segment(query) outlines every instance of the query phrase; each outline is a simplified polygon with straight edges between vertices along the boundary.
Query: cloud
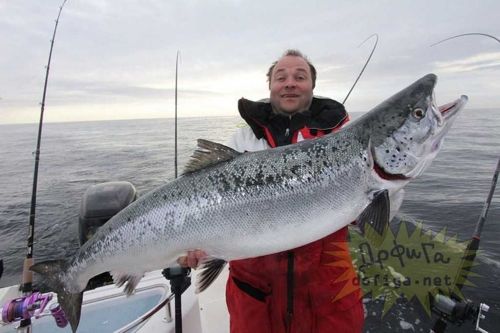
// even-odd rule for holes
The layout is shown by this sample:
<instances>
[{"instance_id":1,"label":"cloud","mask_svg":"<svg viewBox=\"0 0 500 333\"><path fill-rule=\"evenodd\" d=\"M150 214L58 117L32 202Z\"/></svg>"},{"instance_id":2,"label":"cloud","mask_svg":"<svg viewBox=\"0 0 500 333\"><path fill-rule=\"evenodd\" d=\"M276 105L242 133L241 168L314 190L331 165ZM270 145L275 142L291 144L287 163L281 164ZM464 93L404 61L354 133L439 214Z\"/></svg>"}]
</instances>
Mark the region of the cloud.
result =
<instances>
[{"instance_id":1,"label":"cloud","mask_svg":"<svg viewBox=\"0 0 500 333\"><path fill-rule=\"evenodd\" d=\"M493 97L481 100L494 105L500 104L492 85L500 61L495 44L480 38L457 39L439 47L429 48L432 43L455 34L471 31L497 31L500 5L496 0L485 0L478 4L457 1L452 7L447 1L402 2L398 1L344 1L314 0L309 3L283 0L269 1L257 0L251 1L229 0L212 1L192 0L175 1L151 0L140 2L129 0L88 0L84 1L68 1L63 11L57 33L50 73L47 103L71 110L81 110L74 117L88 118L100 114L100 106L112 109L118 118L121 110L129 110L126 117L131 117L136 107L139 117L143 117L146 110L160 109L173 98L176 51L181 50L181 63L179 77L179 101L190 110L216 110L220 113L234 114L237 99L242 96L256 100L268 95L265 73L269 65L287 48L298 48L310 58L318 70L318 83L315 93L342 100L365 63L373 43L372 39L358 48L363 40L375 32L380 36L377 50L348 102L355 110L365 110L427 73L434 71L440 76L440 89L457 90L455 83L466 82L469 90L488 92ZM27 1L0 1L0 34L3 46L0 61L0 110L5 119L14 119L21 109L36 107L41 96L50 40L61 0ZM95 113L83 112L95 106Z\"/></svg>"},{"instance_id":2,"label":"cloud","mask_svg":"<svg viewBox=\"0 0 500 333\"><path fill-rule=\"evenodd\" d=\"M448 61L437 62L433 63L437 70L444 72L452 73L457 72L467 72L479 70L496 69L500 69L500 52L490 52L488 53L482 53L460 59Z\"/></svg>"}]
</instances>

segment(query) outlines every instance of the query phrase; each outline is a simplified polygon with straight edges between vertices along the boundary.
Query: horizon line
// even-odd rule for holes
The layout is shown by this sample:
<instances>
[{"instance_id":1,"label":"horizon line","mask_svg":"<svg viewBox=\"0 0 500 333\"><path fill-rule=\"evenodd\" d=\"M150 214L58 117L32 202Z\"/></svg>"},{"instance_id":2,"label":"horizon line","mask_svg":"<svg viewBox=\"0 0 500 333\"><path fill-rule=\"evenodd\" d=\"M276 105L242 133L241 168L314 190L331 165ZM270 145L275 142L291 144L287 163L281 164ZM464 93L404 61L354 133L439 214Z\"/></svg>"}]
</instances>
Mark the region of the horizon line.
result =
<instances>
[{"instance_id":1,"label":"horizon line","mask_svg":"<svg viewBox=\"0 0 500 333\"><path fill-rule=\"evenodd\" d=\"M48 121L44 121L44 124L52 124L73 123L96 122L116 121L143 120L160 120L175 119L175 117L168 116L166 117L136 118L119 118L99 119L77 120ZM185 118L225 118L236 117L241 118L239 114L233 115L208 115L204 116L196 115L188 116L190 115L179 116L178 119ZM31 122L5 122L7 123L0 122L0 126L7 125L26 125L39 124L38 120ZM496 111L500 110L500 107L486 108L473 108L469 110L484 111ZM365 113L369 111L351 111L348 113Z\"/></svg>"}]
</instances>

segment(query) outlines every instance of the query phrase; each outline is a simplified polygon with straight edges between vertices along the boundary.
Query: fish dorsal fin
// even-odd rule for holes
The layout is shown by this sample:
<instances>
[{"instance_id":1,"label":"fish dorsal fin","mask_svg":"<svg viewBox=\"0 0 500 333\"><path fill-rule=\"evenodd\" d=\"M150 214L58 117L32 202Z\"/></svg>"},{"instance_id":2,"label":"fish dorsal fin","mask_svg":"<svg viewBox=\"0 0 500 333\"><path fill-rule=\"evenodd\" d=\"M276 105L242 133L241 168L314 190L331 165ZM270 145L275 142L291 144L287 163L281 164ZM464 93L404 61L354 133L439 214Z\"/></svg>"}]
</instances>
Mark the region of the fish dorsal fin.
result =
<instances>
[{"instance_id":1,"label":"fish dorsal fin","mask_svg":"<svg viewBox=\"0 0 500 333\"><path fill-rule=\"evenodd\" d=\"M377 246L381 245L385 236L385 234L388 228L390 217L390 202L388 190L382 190L374 193L372 201L359 216L356 221L363 236L364 236Z\"/></svg>"},{"instance_id":2,"label":"fish dorsal fin","mask_svg":"<svg viewBox=\"0 0 500 333\"><path fill-rule=\"evenodd\" d=\"M227 263L226 261L221 259L209 257L204 260L203 261L200 266L201 270L197 278L196 285L196 293L199 293L207 289L220 274L224 268Z\"/></svg>"},{"instance_id":3,"label":"fish dorsal fin","mask_svg":"<svg viewBox=\"0 0 500 333\"><path fill-rule=\"evenodd\" d=\"M183 174L188 174L200 170L209 166L212 166L222 162L228 161L242 154L241 153L231 148L221 144L206 140L202 139L197 140L198 145L195 151L191 157L184 170Z\"/></svg>"}]
</instances>

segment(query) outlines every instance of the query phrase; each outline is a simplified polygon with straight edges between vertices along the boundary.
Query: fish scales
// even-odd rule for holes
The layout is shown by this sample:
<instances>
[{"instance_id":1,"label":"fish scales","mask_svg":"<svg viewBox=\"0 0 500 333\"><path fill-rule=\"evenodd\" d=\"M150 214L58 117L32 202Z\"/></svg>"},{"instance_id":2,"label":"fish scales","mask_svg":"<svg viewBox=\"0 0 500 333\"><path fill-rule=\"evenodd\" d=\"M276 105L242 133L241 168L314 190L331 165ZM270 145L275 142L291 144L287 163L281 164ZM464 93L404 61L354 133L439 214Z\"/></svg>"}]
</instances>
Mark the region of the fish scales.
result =
<instances>
[{"instance_id":1,"label":"fish scales","mask_svg":"<svg viewBox=\"0 0 500 333\"><path fill-rule=\"evenodd\" d=\"M187 175L144 196L134 203L135 208L120 213L106 224L97 235L97 239L88 245L94 248L83 249L74 264L82 272L99 261L99 266L111 270L118 268L132 256L144 257L143 271L147 271L152 264L158 264L145 259L151 254L172 253L171 258L162 258L164 266L168 265L186 250L196 248L201 241L205 244L205 248L219 258L230 260L276 252L307 244L326 232L330 233L342 227L335 224L336 215L350 216L341 210L346 201L356 197L361 198L368 189L363 187L369 174L366 158L366 148L357 140L352 140L352 131L330 140L314 140L303 146L291 146L244 155L223 165L217 165L199 173ZM317 230L308 237L292 238L296 234L300 235L311 228L307 222L313 215L317 222ZM209 233L199 233L199 227L209 223L211 227ZM230 250L235 241L239 244L239 251ZM358 180L359 186L353 186L353 179ZM140 230L139 225L148 227ZM95 274L94 269L87 274ZM357 217L350 215L352 221ZM366 205L366 199L360 205Z\"/></svg>"}]
</instances>

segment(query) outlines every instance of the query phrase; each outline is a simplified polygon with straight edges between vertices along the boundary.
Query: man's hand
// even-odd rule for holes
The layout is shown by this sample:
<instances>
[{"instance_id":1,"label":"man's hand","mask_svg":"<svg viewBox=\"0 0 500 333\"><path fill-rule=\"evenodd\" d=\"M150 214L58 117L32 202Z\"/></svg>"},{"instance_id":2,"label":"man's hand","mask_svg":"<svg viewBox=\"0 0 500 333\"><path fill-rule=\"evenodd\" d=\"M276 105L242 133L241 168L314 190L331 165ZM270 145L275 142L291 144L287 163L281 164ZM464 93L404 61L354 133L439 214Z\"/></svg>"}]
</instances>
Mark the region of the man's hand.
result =
<instances>
[{"instance_id":1,"label":"man's hand","mask_svg":"<svg viewBox=\"0 0 500 333\"><path fill-rule=\"evenodd\" d=\"M189 267L195 269L197 268L200 262L203 258L207 257L207 255L204 251L200 250L191 250L193 251L188 251L187 256L183 256L178 258L177 261L178 264L183 267Z\"/></svg>"}]
</instances>

